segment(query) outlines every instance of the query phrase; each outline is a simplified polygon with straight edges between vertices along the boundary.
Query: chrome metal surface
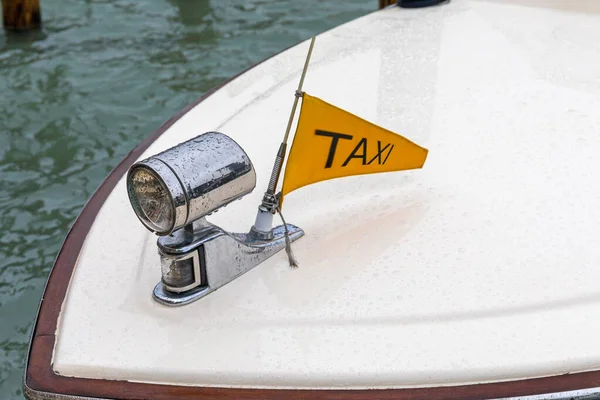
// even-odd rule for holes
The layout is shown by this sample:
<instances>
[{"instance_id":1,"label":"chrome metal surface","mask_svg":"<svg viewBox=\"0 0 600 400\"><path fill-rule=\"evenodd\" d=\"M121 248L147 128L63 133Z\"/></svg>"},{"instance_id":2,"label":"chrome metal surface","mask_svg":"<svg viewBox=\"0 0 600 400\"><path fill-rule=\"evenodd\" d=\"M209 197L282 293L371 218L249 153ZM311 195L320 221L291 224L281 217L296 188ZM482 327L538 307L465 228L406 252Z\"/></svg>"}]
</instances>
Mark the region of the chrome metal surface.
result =
<instances>
[{"instance_id":1,"label":"chrome metal surface","mask_svg":"<svg viewBox=\"0 0 600 400\"><path fill-rule=\"evenodd\" d=\"M53 393L36 390L32 389L28 386L24 380L23 387L23 394L26 399L33 400L114 400L103 397L102 398L98 397L93 398L85 396L78 396L74 395Z\"/></svg>"},{"instance_id":2,"label":"chrome metal surface","mask_svg":"<svg viewBox=\"0 0 600 400\"><path fill-rule=\"evenodd\" d=\"M164 305L171 306L182 306L193 302L203 297L214 290L207 286L200 286L182 293L177 293L166 290L162 283L158 283L153 290L153 296L156 301Z\"/></svg>"},{"instance_id":3,"label":"chrome metal surface","mask_svg":"<svg viewBox=\"0 0 600 400\"><path fill-rule=\"evenodd\" d=\"M592 388L586 389L542 394L536 395L502 398L494 399L497 400L596 400L600 399L600 388Z\"/></svg>"},{"instance_id":4,"label":"chrome metal surface","mask_svg":"<svg viewBox=\"0 0 600 400\"><path fill-rule=\"evenodd\" d=\"M187 291L196 287L202 284L200 265L200 261L199 250L195 250L185 255L171 255L161 254L162 283L167 290L178 293ZM185 262L191 260L191 265Z\"/></svg>"},{"instance_id":5,"label":"chrome metal surface","mask_svg":"<svg viewBox=\"0 0 600 400\"><path fill-rule=\"evenodd\" d=\"M128 172L127 185L128 195L135 213L142 223L150 230L158 234L165 234L170 232L178 226L185 224L188 214L188 209L187 198L182 184L172 170L163 162L157 159L150 158L140 163L134 165ZM133 182L133 178L139 169L147 170L159 179L168 192L170 198L170 202L174 215L172 222L168 228L162 230L158 227L149 219L140 203L140 200L136 194Z\"/></svg>"},{"instance_id":6,"label":"chrome metal surface","mask_svg":"<svg viewBox=\"0 0 600 400\"><path fill-rule=\"evenodd\" d=\"M280 145L274 164L271 175L268 185L267 192L268 193L274 194L276 189L281 171L282 166L284 161L287 147L287 144L282 142Z\"/></svg>"},{"instance_id":7,"label":"chrome metal surface","mask_svg":"<svg viewBox=\"0 0 600 400\"><path fill-rule=\"evenodd\" d=\"M214 236L220 234L220 228L208 222L205 218L193 222L191 230L183 229L178 230L167 236L160 237L157 241L159 252L166 254L186 254L197 248L202 244L201 241L208 241ZM190 226L189 224L186 228Z\"/></svg>"},{"instance_id":8,"label":"chrome metal surface","mask_svg":"<svg viewBox=\"0 0 600 400\"><path fill-rule=\"evenodd\" d=\"M316 37L313 36L311 40L300 80L295 95L293 104L283 140L279 147L273 167L270 179L261 204L258 209L257 216L255 224L250 232L259 237L270 237L270 226L266 229L258 225L272 224L272 218L265 219L260 215L268 212L274 215L279 204L279 197L275 194L281 171L285 158L287 147L287 142L299 99L302 97L302 88L312 53Z\"/></svg>"},{"instance_id":9,"label":"chrome metal surface","mask_svg":"<svg viewBox=\"0 0 600 400\"><path fill-rule=\"evenodd\" d=\"M207 222L205 216L252 191L256 183L256 176L252 163L242 148L228 136L217 132L208 132L135 164L129 170L127 184L129 197L137 216L147 228L161 236L157 242L161 262L162 280L154 289L154 298L160 303L170 305L183 305L200 298L234 279L285 247L286 242L285 229L281 227L265 232L255 232L248 234L231 234ZM294 240L302 236L304 232L295 226L290 226L289 239ZM282 144L278 156L279 170L285 154L285 145ZM165 196L170 196L170 202L165 201ZM148 198L139 198L147 193ZM272 193L273 201L278 199ZM147 170L145 175L139 170ZM133 180L141 174L141 179ZM148 191L139 190L147 187Z\"/></svg>"},{"instance_id":10,"label":"chrome metal surface","mask_svg":"<svg viewBox=\"0 0 600 400\"><path fill-rule=\"evenodd\" d=\"M192 240L181 230L168 237L162 237L157 240L161 257L180 257L181 253L191 252L196 253L198 248L202 246L204 253L204 260L200 260L201 264L200 269L204 268L206 272L206 282L188 291L176 293L165 288L162 282L155 286L153 294L155 300L162 304L170 306L178 306L188 304L205 296L243 274L281 250L285 248L285 230L283 225L273 228L273 238L269 240L262 240L250 234L234 233L229 233L214 225L207 223L194 232ZM289 237L291 241L297 240L304 235L303 230L293 225L288 224Z\"/></svg>"},{"instance_id":11,"label":"chrome metal surface","mask_svg":"<svg viewBox=\"0 0 600 400\"><path fill-rule=\"evenodd\" d=\"M272 230L267 231L263 231L258 229L254 226L250 228L249 236L254 238L257 240L269 240L273 239L273 234ZM259 212L269 212L265 210L263 210L259 208Z\"/></svg>"},{"instance_id":12,"label":"chrome metal surface","mask_svg":"<svg viewBox=\"0 0 600 400\"><path fill-rule=\"evenodd\" d=\"M251 192L256 185L256 175L252 164L246 153L234 140L219 132L207 132L181 144L133 165L128 172L128 193L135 212L147 228L159 235L167 235ZM168 229L158 230L145 216L140 207L131 184L131 178L137 168L145 168L154 172L162 181L170 194L175 214L175 221Z\"/></svg>"},{"instance_id":13,"label":"chrome metal surface","mask_svg":"<svg viewBox=\"0 0 600 400\"><path fill-rule=\"evenodd\" d=\"M296 91L296 94L287 127L286 128L286 132L284 136L283 143L287 143L288 138L290 131L293 119L299 98L301 97L302 89L304 81L310 60L316 38L316 36L312 36L308 52L305 61L303 68L301 77Z\"/></svg>"}]
</instances>

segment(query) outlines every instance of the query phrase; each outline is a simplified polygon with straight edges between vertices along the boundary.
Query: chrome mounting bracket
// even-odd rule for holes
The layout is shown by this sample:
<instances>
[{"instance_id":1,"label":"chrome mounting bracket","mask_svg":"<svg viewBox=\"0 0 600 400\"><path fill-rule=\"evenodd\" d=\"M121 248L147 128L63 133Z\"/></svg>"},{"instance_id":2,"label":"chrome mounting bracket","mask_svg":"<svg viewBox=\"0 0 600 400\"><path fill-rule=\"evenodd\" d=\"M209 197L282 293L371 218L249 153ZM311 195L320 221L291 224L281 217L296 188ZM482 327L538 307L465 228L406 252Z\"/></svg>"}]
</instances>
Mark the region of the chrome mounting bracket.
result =
<instances>
[{"instance_id":1,"label":"chrome mounting bracket","mask_svg":"<svg viewBox=\"0 0 600 400\"><path fill-rule=\"evenodd\" d=\"M161 261L162 279L154 288L153 297L159 303L170 306L179 306L188 304L203 297L235 279L270 257L285 247L285 229L283 225L272 228L272 237L266 238L257 234L252 230L248 233L230 233L202 218L168 236L160 237L157 242ZM305 235L303 230L291 224L287 224L290 240L294 241Z\"/></svg>"}]
</instances>

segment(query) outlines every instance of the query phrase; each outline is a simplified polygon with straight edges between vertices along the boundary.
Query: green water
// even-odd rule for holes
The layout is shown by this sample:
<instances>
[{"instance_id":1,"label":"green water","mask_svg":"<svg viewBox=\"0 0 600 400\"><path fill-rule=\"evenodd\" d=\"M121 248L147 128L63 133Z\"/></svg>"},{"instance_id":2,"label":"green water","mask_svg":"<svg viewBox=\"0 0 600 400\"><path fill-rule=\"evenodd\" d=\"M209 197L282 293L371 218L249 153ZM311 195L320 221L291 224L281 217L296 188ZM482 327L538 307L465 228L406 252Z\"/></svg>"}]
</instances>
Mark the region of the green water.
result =
<instances>
[{"instance_id":1,"label":"green water","mask_svg":"<svg viewBox=\"0 0 600 400\"><path fill-rule=\"evenodd\" d=\"M41 0L44 25L42 31L17 35L0 31L0 399L22 399L21 382L30 333L45 281L65 235L84 204L104 177L141 140L164 121L212 87L261 60L295 43L376 9L377 0L326 1L322 0Z\"/></svg>"}]
</instances>

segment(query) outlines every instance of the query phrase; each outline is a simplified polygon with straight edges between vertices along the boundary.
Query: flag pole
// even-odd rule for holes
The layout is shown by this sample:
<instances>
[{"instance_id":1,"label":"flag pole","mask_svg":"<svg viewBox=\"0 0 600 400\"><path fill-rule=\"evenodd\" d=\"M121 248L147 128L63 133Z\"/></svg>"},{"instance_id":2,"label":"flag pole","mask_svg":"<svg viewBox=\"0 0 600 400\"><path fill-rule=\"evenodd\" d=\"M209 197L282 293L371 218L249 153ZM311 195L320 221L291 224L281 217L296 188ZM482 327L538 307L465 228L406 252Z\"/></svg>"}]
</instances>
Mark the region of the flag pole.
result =
<instances>
[{"instance_id":1,"label":"flag pole","mask_svg":"<svg viewBox=\"0 0 600 400\"><path fill-rule=\"evenodd\" d=\"M262 203L259 207L254 226L251 229L251 233L263 239L270 239L273 235L271 230L273 217L279 206L279 200L275 193L285 157L287 147L287 143L299 99L302 95L302 88L311 56L315 40L314 35L311 39L310 45L297 89L295 93L294 101L283 140L278 150L267 189L263 197Z\"/></svg>"},{"instance_id":2,"label":"flag pole","mask_svg":"<svg viewBox=\"0 0 600 400\"><path fill-rule=\"evenodd\" d=\"M309 48L303 69L299 83L297 89L295 93L295 97L293 105L288 122L286 130L282 144L287 145L287 142L295 113L299 98L302 97L302 89L309 63L314 45L315 40L315 36L312 36Z\"/></svg>"}]
</instances>

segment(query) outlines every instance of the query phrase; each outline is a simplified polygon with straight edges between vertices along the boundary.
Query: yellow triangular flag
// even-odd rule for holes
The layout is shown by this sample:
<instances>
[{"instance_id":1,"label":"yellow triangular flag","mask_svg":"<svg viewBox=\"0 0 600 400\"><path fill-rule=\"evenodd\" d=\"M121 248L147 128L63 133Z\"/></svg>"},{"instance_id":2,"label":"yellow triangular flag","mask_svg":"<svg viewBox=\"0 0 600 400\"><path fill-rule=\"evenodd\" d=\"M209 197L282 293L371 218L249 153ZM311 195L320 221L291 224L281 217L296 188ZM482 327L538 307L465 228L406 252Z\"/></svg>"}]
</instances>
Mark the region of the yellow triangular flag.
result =
<instances>
[{"instance_id":1,"label":"yellow triangular flag","mask_svg":"<svg viewBox=\"0 0 600 400\"><path fill-rule=\"evenodd\" d=\"M282 197L295 189L324 180L354 175L414 169L422 167L428 154L428 150L397 134L376 125L321 100L304 93L298 125L285 170L282 192Z\"/></svg>"}]
</instances>

